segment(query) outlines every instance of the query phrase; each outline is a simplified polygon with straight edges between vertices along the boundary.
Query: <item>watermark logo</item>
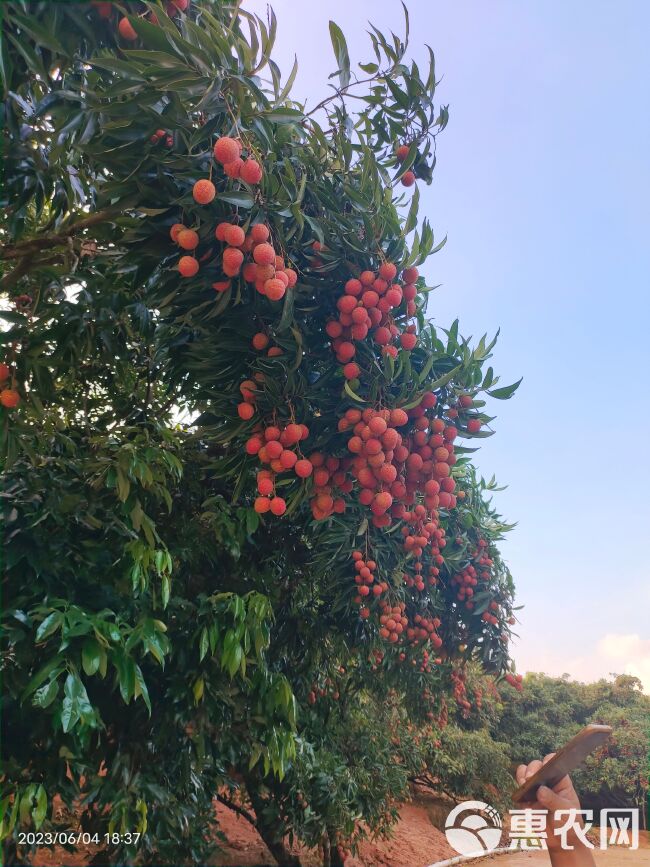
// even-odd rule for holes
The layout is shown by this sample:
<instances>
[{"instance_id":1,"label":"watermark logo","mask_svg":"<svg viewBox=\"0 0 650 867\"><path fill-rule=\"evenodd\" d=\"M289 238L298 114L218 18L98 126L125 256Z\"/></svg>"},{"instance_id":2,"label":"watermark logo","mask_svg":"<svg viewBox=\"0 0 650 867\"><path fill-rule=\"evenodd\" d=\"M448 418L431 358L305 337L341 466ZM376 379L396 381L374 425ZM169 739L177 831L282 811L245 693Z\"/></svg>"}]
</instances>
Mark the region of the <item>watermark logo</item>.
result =
<instances>
[{"instance_id":1,"label":"watermark logo","mask_svg":"<svg viewBox=\"0 0 650 867\"><path fill-rule=\"evenodd\" d=\"M502 819L495 808L482 801L466 801L457 805L448 815L445 824L445 833L448 841L452 848L461 855L468 856L482 855L492 852L499 846L502 830Z\"/></svg>"},{"instance_id":2,"label":"watermark logo","mask_svg":"<svg viewBox=\"0 0 650 867\"><path fill-rule=\"evenodd\" d=\"M639 810L635 808L606 808L601 810L597 830L593 810L569 809L555 811L552 815L543 809L509 809L508 848L527 850L546 850L552 838L559 838L559 848L569 851L577 847L590 849L624 847L634 850L639 848ZM494 851L499 845L502 834L502 819L495 808L482 801L466 801L459 804L448 814L445 824L445 833L449 843L455 851L464 856L480 856Z\"/></svg>"}]
</instances>

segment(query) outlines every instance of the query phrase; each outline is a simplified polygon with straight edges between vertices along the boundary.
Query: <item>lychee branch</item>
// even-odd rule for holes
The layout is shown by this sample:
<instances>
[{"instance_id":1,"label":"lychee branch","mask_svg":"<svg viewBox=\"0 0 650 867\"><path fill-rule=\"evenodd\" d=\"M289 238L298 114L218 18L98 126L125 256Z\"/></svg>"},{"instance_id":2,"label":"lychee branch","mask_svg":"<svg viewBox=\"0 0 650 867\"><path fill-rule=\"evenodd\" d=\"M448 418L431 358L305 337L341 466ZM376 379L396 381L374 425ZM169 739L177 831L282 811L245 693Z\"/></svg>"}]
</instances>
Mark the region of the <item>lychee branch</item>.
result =
<instances>
[{"instance_id":1,"label":"lychee branch","mask_svg":"<svg viewBox=\"0 0 650 867\"><path fill-rule=\"evenodd\" d=\"M37 250L46 249L68 244L68 239L82 231L97 224L110 221L114 217L118 215L119 211L115 209L107 209L97 212L71 225L62 232L48 234L5 246L0 249L0 260L18 259L30 255Z\"/></svg>"}]
</instances>

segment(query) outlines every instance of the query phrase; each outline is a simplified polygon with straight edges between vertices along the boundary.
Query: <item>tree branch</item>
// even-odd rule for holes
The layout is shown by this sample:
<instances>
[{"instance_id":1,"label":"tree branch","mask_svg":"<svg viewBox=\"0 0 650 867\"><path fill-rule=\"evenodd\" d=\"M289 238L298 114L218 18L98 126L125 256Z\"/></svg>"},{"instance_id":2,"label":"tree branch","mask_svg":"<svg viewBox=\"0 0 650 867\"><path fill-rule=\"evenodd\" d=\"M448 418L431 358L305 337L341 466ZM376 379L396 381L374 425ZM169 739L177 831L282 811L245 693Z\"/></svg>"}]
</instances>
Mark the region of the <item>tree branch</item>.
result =
<instances>
[{"instance_id":1,"label":"tree branch","mask_svg":"<svg viewBox=\"0 0 650 867\"><path fill-rule=\"evenodd\" d=\"M120 211L113 209L106 209L90 215L72 224L62 231L24 240L12 245L5 245L0 252L0 259L19 259L38 250L50 248L66 244L70 237L94 225L108 221L112 217L117 215Z\"/></svg>"},{"instance_id":2,"label":"tree branch","mask_svg":"<svg viewBox=\"0 0 650 867\"><path fill-rule=\"evenodd\" d=\"M350 88L371 82L383 77L387 76L389 71L383 72L379 71L373 75L367 78L351 82L343 88L336 88L334 93L325 98L312 109L304 115L309 117L333 100L347 96L355 97L355 95L348 92Z\"/></svg>"},{"instance_id":3,"label":"tree branch","mask_svg":"<svg viewBox=\"0 0 650 867\"><path fill-rule=\"evenodd\" d=\"M215 797L218 801L244 818L257 829L257 825L256 820L251 813L244 808L232 802L223 796L217 793Z\"/></svg>"},{"instance_id":4,"label":"tree branch","mask_svg":"<svg viewBox=\"0 0 650 867\"><path fill-rule=\"evenodd\" d=\"M27 273L30 268L30 260L29 256L24 256L18 263L15 268L4 275L0 281L0 291L4 292L10 289Z\"/></svg>"}]
</instances>

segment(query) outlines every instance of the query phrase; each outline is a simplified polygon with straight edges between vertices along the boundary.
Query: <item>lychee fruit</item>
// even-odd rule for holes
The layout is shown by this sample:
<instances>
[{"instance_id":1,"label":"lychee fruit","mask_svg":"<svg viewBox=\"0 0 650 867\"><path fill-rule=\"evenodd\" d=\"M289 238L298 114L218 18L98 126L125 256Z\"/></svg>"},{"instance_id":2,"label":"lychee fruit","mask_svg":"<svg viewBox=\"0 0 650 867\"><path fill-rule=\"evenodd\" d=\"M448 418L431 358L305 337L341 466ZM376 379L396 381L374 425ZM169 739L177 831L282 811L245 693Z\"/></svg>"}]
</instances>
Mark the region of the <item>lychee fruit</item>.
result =
<instances>
[{"instance_id":1,"label":"lychee fruit","mask_svg":"<svg viewBox=\"0 0 650 867\"><path fill-rule=\"evenodd\" d=\"M251 185L257 184L261 181L263 174L262 167L254 160L249 159L245 161L240 170L240 176L242 180Z\"/></svg>"},{"instance_id":2,"label":"lychee fruit","mask_svg":"<svg viewBox=\"0 0 650 867\"><path fill-rule=\"evenodd\" d=\"M176 241L181 248L185 250L193 250L199 245L199 237L196 231L185 228L178 232Z\"/></svg>"},{"instance_id":3,"label":"lychee fruit","mask_svg":"<svg viewBox=\"0 0 650 867\"><path fill-rule=\"evenodd\" d=\"M213 150L214 156L217 161L225 165L234 161L241 157L241 146L239 142L231 137L223 136L215 142Z\"/></svg>"},{"instance_id":4,"label":"lychee fruit","mask_svg":"<svg viewBox=\"0 0 650 867\"><path fill-rule=\"evenodd\" d=\"M0 391L0 404L6 408L11 409L15 408L20 403L20 396L17 390L11 388L7 388Z\"/></svg>"},{"instance_id":5,"label":"lychee fruit","mask_svg":"<svg viewBox=\"0 0 650 867\"><path fill-rule=\"evenodd\" d=\"M130 21L125 16L119 21L118 28L120 36L127 41L133 41L137 40L138 36Z\"/></svg>"},{"instance_id":6,"label":"lychee fruit","mask_svg":"<svg viewBox=\"0 0 650 867\"><path fill-rule=\"evenodd\" d=\"M216 197L216 189L213 183L206 179L201 179L194 184L193 189L193 196L196 202L203 205L211 202Z\"/></svg>"},{"instance_id":7,"label":"lychee fruit","mask_svg":"<svg viewBox=\"0 0 650 867\"><path fill-rule=\"evenodd\" d=\"M182 277L191 277L197 274L199 269L199 264L195 257L189 256L182 256L178 263L178 270Z\"/></svg>"}]
</instances>

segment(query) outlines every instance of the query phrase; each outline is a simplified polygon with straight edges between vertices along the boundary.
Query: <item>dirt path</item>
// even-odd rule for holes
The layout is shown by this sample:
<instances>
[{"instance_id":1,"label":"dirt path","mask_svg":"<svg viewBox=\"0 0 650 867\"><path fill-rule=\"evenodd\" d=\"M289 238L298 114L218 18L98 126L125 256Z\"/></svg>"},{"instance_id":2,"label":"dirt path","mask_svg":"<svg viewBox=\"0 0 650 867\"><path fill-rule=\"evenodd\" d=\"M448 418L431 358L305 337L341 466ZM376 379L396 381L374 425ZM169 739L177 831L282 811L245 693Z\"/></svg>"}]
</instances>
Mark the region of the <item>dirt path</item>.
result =
<instances>
[{"instance_id":1,"label":"dirt path","mask_svg":"<svg viewBox=\"0 0 650 867\"><path fill-rule=\"evenodd\" d=\"M641 840L640 848L635 851L624 848L614 848L603 851L594 850L594 857L597 867L650 867L650 842L647 837ZM519 852L499 856L487 857L471 864L482 865L493 867L549 867L550 863L548 853Z\"/></svg>"}]
</instances>

